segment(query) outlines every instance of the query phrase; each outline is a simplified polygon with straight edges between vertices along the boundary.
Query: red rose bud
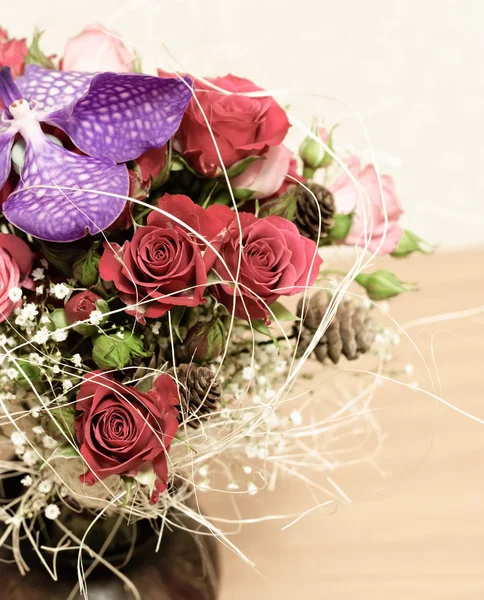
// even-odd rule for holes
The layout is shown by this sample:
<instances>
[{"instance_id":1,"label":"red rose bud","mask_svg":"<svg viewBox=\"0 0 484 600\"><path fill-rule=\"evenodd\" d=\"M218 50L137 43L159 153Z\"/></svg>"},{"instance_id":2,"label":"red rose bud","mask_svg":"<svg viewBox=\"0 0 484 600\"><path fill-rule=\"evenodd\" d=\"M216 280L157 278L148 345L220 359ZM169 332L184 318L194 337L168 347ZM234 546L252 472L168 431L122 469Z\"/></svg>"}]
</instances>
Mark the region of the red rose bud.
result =
<instances>
[{"instance_id":1,"label":"red rose bud","mask_svg":"<svg viewBox=\"0 0 484 600\"><path fill-rule=\"evenodd\" d=\"M220 356L224 348L225 334L225 329L220 319L216 318L206 323L199 323L192 327L188 332L184 342L186 348L191 359L199 363L209 362Z\"/></svg>"},{"instance_id":2,"label":"red rose bud","mask_svg":"<svg viewBox=\"0 0 484 600\"><path fill-rule=\"evenodd\" d=\"M96 294L90 291L86 291L73 295L68 301L65 306L66 321L70 324L81 322L73 328L74 330L82 335L89 336L96 332L97 328L89 324L90 315L95 311L99 311L104 314L108 312L109 308L106 301Z\"/></svg>"},{"instance_id":3,"label":"red rose bud","mask_svg":"<svg viewBox=\"0 0 484 600\"><path fill-rule=\"evenodd\" d=\"M134 388L120 384L106 374L94 372L85 376L77 397L76 408L78 415L75 421L75 431L80 453L88 465L85 474L81 476L81 481L91 485L112 475L135 477L139 471L145 472L152 467L156 475L151 501L155 503L159 495L166 489L168 481L168 467L167 456L172 441L178 428L178 415L179 393L175 382L168 374L160 375L154 382L151 392L144 393Z\"/></svg>"},{"instance_id":4,"label":"red rose bud","mask_svg":"<svg viewBox=\"0 0 484 600\"><path fill-rule=\"evenodd\" d=\"M380 270L370 274L360 274L356 276L355 281L365 288L370 299L378 301L399 295L399 294L409 292L415 290L415 284L400 281L393 273L384 270ZM404 287L406 285L411 287Z\"/></svg>"}]
</instances>

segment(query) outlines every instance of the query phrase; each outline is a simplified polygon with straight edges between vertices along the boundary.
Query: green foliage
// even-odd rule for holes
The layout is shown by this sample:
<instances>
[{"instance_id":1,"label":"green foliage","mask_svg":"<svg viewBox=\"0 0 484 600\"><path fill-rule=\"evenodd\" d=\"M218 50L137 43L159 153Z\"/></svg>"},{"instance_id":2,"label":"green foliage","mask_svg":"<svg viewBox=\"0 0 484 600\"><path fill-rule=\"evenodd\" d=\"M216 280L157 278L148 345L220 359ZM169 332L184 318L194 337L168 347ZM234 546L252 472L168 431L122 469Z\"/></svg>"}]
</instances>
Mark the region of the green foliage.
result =
<instances>
[{"instance_id":1,"label":"green foliage","mask_svg":"<svg viewBox=\"0 0 484 600\"><path fill-rule=\"evenodd\" d=\"M121 336L115 335L99 334L93 338L93 352L92 357L97 366L102 370L121 369L132 363L134 358L141 358L150 356L150 353L144 350L143 340L137 335L129 331L124 331Z\"/></svg>"},{"instance_id":2,"label":"green foliage","mask_svg":"<svg viewBox=\"0 0 484 600\"><path fill-rule=\"evenodd\" d=\"M52 60L44 54L39 45L40 39L44 32L37 30L35 30L32 42L28 50L25 61L25 64L36 64L41 66L47 69L55 69L55 66Z\"/></svg>"},{"instance_id":3,"label":"green foliage","mask_svg":"<svg viewBox=\"0 0 484 600\"><path fill-rule=\"evenodd\" d=\"M95 243L88 251L88 252L73 264L73 275L83 286L88 287L94 286L97 282L99 278L99 264L102 256L98 252L99 245Z\"/></svg>"}]
</instances>

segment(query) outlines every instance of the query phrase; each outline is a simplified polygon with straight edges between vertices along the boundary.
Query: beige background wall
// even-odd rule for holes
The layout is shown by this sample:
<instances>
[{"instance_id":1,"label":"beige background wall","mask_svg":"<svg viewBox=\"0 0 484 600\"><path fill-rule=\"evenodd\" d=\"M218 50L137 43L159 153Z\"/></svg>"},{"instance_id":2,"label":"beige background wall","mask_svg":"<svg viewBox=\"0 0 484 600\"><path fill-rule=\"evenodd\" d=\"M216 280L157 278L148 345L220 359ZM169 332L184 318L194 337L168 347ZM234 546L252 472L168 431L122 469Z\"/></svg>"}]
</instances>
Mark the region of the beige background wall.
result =
<instances>
[{"instance_id":1,"label":"beige background wall","mask_svg":"<svg viewBox=\"0 0 484 600\"><path fill-rule=\"evenodd\" d=\"M482 66L484 4L479 0L299 0L65 0L3 0L0 24L18 36L28 35L36 24L46 31L45 44L49 51L61 53L66 37L76 34L86 23L99 22L116 29L140 49L150 70L162 63L164 42L183 66L195 73L209 75L230 72L248 76L268 88L287 88L330 96L352 104L361 114L375 150L380 153L380 167L395 174L407 214L406 224L433 242L449 247L482 244L484 221L483 119L484 77ZM299 116L308 120L314 112L345 123L340 139L364 146L361 130L344 105L293 94L288 99Z\"/></svg>"}]
</instances>

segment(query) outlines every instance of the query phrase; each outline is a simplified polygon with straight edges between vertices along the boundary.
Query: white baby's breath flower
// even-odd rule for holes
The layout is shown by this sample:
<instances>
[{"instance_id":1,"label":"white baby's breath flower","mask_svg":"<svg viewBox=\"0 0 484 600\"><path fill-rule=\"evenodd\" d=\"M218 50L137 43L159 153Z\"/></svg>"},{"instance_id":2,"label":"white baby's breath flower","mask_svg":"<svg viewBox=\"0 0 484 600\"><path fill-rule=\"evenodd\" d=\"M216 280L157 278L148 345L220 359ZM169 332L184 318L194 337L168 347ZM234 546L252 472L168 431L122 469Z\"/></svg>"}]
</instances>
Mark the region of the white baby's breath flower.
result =
<instances>
[{"instance_id":1,"label":"white baby's breath flower","mask_svg":"<svg viewBox=\"0 0 484 600\"><path fill-rule=\"evenodd\" d=\"M45 278L45 275L44 268L38 268L34 269L31 274L34 281L39 281Z\"/></svg>"},{"instance_id":2,"label":"white baby's breath flower","mask_svg":"<svg viewBox=\"0 0 484 600\"><path fill-rule=\"evenodd\" d=\"M46 503L44 499L42 498L37 498L32 504L32 508L34 511L35 512L40 512L46 505Z\"/></svg>"},{"instance_id":3,"label":"white baby's breath flower","mask_svg":"<svg viewBox=\"0 0 484 600\"><path fill-rule=\"evenodd\" d=\"M243 468L244 473L248 475L250 475L252 473L252 469L249 465L245 465Z\"/></svg>"},{"instance_id":4,"label":"white baby's breath flower","mask_svg":"<svg viewBox=\"0 0 484 600\"><path fill-rule=\"evenodd\" d=\"M24 306L24 307L21 312L21 316L23 316L24 317L26 321L33 320L38 313L38 309L36 305L33 303L29 303Z\"/></svg>"},{"instance_id":5,"label":"white baby's breath flower","mask_svg":"<svg viewBox=\"0 0 484 600\"><path fill-rule=\"evenodd\" d=\"M27 449L24 453L22 457L24 463L28 466L32 467L37 464L39 458L37 454L34 450L30 449Z\"/></svg>"},{"instance_id":6,"label":"white baby's breath flower","mask_svg":"<svg viewBox=\"0 0 484 600\"><path fill-rule=\"evenodd\" d=\"M11 433L10 438L11 441L15 446L20 447L26 444L26 438L25 434L19 431L15 431Z\"/></svg>"},{"instance_id":7,"label":"white baby's breath flower","mask_svg":"<svg viewBox=\"0 0 484 600\"><path fill-rule=\"evenodd\" d=\"M69 332L65 330L60 329L55 331L51 334L51 338L56 342L61 342L66 340Z\"/></svg>"},{"instance_id":8,"label":"white baby's breath flower","mask_svg":"<svg viewBox=\"0 0 484 600\"><path fill-rule=\"evenodd\" d=\"M121 339L123 340L124 339L124 335L122 331L118 331L117 333L116 331L116 336Z\"/></svg>"},{"instance_id":9,"label":"white baby's breath flower","mask_svg":"<svg viewBox=\"0 0 484 600\"><path fill-rule=\"evenodd\" d=\"M32 477L29 475L27 475L21 479L21 482L23 486L27 487L31 485L32 485L33 481Z\"/></svg>"},{"instance_id":10,"label":"white baby's breath flower","mask_svg":"<svg viewBox=\"0 0 484 600\"><path fill-rule=\"evenodd\" d=\"M43 324L49 324L51 322L50 317L46 314L44 314L40 319L40 323Z\"/></svg>"},{"instance_id":11,"label":"white baby's breath flower","mask_svg":"<svg viewBox=\"0 0 484 600\"><path fill-rule=\"evenodd\" d=\"M73 384L71 380L64 380L62 386L63 384L63 391L66 392L72 388L73 386Z\"/></svg>"},{"instance_id":12,"label":"white baby's breath flower","mask_svg":"<svg viewBox=\"0 0 484 600\"><path fill-rule=\"evenodd\" d=\"M37 286L35 290L36 294L37 295L39 296L43 294L45 290L45 286L43 284L38 286Z\"/></svg>"},{"instance_id":13,"label":"white baby's breath flower","mask_svg":"<svg viewBox=\"0 0 484 600\"><path fill-rule=\"evenodd\" d=\"M18 302L22 297L22 292L21 288L17 287L14 287L9 290L8 294L9 298L12 302Z\"/></svg>"},{"instance_id":14,"label":"white baby's breath flower","mask_svg":"<svg viewBox=\"0 0 484 600\"><path fill-rule=\"evenodd\" d=\"M76 353L76 354L72 356L72 361L76 367L81 367L82 365L82 358L80 354Z\"/></svg>"},{"instance_id":15,"label":"white baby's breath flower","mask_svg":"<svg viewBox=\"0 0 484 600\"><path fill-rule=\"evenodd\" d=\"M39 483L38 488L39 492L46 494L47 494L52 490L53 486L53 482L49 479L45 479Z\"/></svg>"},{"instance_id":16,"label":"white baby's breath flower","mask_svg":"<svg viewBox=\"0 0 484 600\"><path fill-rule=\"evenodd\" d=\"M152 331L154 335L158 335L160 333L161 323L159 321L152 324L151 325L151 331Z\"/></svg>"},{"instance_id":17,"label":"white baby's breath flower","mask_svg":"<svg viewBox=\"0 0 484 600\"><path fill-rule=\"evenodd\" d=\"M53 366L52 371L55 374L59 374L61 371L60 367L57 364Z\"/></svg>"},{"instance_id":18,"label":"white baby's breath flower","mask_svg":"<svg viewBox=\"0 0 484 600\"><path fill-rule=\"evenodd\" d=\"M409 363L404 366L404 371L407 375L411 375L414 374L415 370L415 366L413 364Z\"/></svg>"},{"instance_id":19,"label":"white baby's breath flower","mask_svg":"<svg viewBox=\"0 0 484 600\"><path fill-rule=\"evenodd\" d=\"M69 287L64 283L59 283L57 284L52 284L49 293L56 298L61 300L67 298L71 291Z\"/></svg>"},{"instance_id":20,"label":"white baby's breath flower","mask_svg":"<svg viewBox=\"0 0 484 600\"><path fill-rule=\"evenodd\" d=\"M101 322L103 318L103 314L100 310L95 310L90 313L89 320L89 322L93 325L99 325Z\"/></svg>"},{"instance_id":21,"label":"white baby's breath flower","mask_svg":"<svg viewBox=\"0 0 484 600\"><path fill-rule=\"evenodd\" d=\"M254 369L250 366L245 366L242 372L242 378L247 381L251 381L254 377L255 373Z\"/></svg>"},{"instance_id":22,"label":"white baby's breath flower","mask_svg":"<svg viewBox=\"0 0 484 600\"><path fill-rule=\"evenodd\" d=\"M249 481L247 485L248 493L251 495L255 495L258 493L258 489L254 482L250 481Z\"/></svg>"},{"instance_id":23,"label":"white baby's breath flower","mask_svg":"<svg viewBox=\"0 0 484 600\"><path fill-rule=\"evenodd\" d=\"M37 425L32 428L32 432L36 435L40 436L44 434L45 433L43 428L41 425Z\"/></svg>"},{"instance_id":24,"label":"white baby's breath flower","mask_svg":"<svg viewBox=\"0 0 484 600\"><path fill-rule=\"evenodd\" d=\"M46 518L48 519L55 520L60 516L60 510L58 506L53 504L49 504L45 509L44 513Z\"/></svg>"},{"instance_id":25,"label":"white baby's breath flower","mask_svg":"<svg viewBox=\"0 0 484 600\"><path fill-rule=\"evenodd\" d=\"M48 449L52 449L57 447L58 443L56 440L51 437L47 435L43 437L42 442L44 448Z\"/></svg>"},{"instance_id":26,"label":"white baby's breath flower","mask_svg":"<svg viewBox=\"0 0 484 600\"><path fill-rule=\"evenodd\" d=\"M45 357L37 353L30 353L29 356L29 362L35 365L42 365L45 361Z\"/></svg>"},{"instance_id":27,"label":"white baby's breath flower","mask_svg":"<svg viewBox=\"0 0 484 600\"><path fill-rule=\"evenodd\" d=\"M30 415L34 418L39 418L40 414L40 406L34 406L30 411Z\"/></svg>"},{"instance_id":28,"label":"white baby's breath flower","mask_svg":"<svg viewBox=\"0 0 484 600\"><path fill-rule=\"evenodd\" d=\"M303 420L301 413L298 410L294 409L290 414L290 418L292 422L295 426L299 426L302 424Z\"/></svg>"},{"instance_id":29,"label":"white baby's breath flower","mask_svg":"<svg viewBox=\"0 0 484 600\"><path fill-rule=\"evenodd\" d=\"M35 335L32 339L33 342L37 344L43 344L47 342L49 338L49 331L46 327L42 327Z\"/></svg>"},{"instance_id":30,"label":"white baby's breath flower","mask_svg":"<svg viewBox=\"0 0 484 600\"><path fill-rule=\"evenodd\" d=\"M15 381L17 378L18 380L19 374L20 374L18 370L14 368L10 368L5 371L6 375L10 380Z\"/></svg>"}]
</instances>

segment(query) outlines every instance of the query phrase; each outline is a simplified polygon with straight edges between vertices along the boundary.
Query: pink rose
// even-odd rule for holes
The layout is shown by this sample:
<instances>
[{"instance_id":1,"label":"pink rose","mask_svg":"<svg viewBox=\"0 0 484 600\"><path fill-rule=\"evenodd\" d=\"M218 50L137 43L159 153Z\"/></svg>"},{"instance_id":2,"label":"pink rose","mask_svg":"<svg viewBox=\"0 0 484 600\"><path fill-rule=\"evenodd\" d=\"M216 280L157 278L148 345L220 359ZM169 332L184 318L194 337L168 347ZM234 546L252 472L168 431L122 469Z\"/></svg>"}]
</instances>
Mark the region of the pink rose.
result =
<instances>
[{"instance_id":1,"label":"pink rose","mask_svg":"<svg viewBox=\"0 0 484 600\"><path fill-rule=\"evenodd\" d=\"M81 71L88 72L109 71L122 73L133 71L134 56L118 38L118 34L100 25L90 25L74 38L70 38L66 44L62 65L62 71Z\"/></svg>"},{"instance_id":2,"label":"pink rose","mask_svg":"<svg viewBox=\"0 0 484 600\"><path fill-rule=\"evenodd\" d=\"M403 230L398 221L403 212L391 177L387 175L380 176L384 205L382 199L382 194L376 170L373 165L368 165L361 170L360 158L352 155L347 162L348 169L362 187L366 195L364 196L346 173L341 176L330 188L335 200L337 213L345 214L354 213L352 226L344 243L351 245L365 246L365 215L366 217L366 235L368 239L368 250L374 252L378 250L378 254L389 254L395 250L403 234ZM387 224L385 228L384 206L387 214Z\"/></svg>"},{"instance_id":3,"label":"pink rose","mask_svg":"<svg viewBox=\"0 0 484 600\"><path fill-rule=\"evenodd\" d=\"M215 258L213 269L225 283L219 284L213 292L220 302L231 312L235 300L235 316L244 319L264 319L268 321L270 317L268 307L282 296L289 296L302 292L305 288L314 284L322 261L317 252L317 248L314 242L301 236L295 224L279 216L271 216L259 219L248 213L239 213L240 227L236 215L225 206L211 206L213 213L226 224L226 233L221 245L219 252L223 260ZM239 289L233 285L238 273ZM206 255L210 255L211 251L207 250Z\"/></svg>"},{"instance_id":4,"label":"pink rose","mask_svg":"<svg viewBox=\"0 0 484 600\"><path fill-rule=\"evenodd\" d=\"M5 321L12 313L16 307L21 306L22 301L13 299L9 293L13 288L19 288L23 286L31 287L31 282L27 278L30 273L32 267L33 255L28 245L20 238L12 234L6 234L0 233L0 322Z\"/></svg>"},{"instance_id":5,"label":"pink rose","mask_svg":"<svg viewBox=\"0 0 484 600\"><path fill-rule=\"evenodd\" d=\"M24 68L25 58L27 54L27 47L25 39L18 40L14 39L9 39L7 31L1 28L0 29L0 67L10 67L14 76L23 74Z\"/></svg>"},{"instance_id":6,"label":"pink rose","mask_svg":"<svg viewBox=\"0 0 484 600\"><path fill-rule=\"evenodd\" d=\"M191 100L186 110L176 137L184 156L194 169L210 177L215 176L223 164L227 168L246 157L265 154L272 147L281 145L290 127L286 113L272 96L249 97L244 93L262 90L249 80L231 75L207 80L218 87L231 93L226 94L197 80L195 87L196 97L210 124L210 130L195 99ZM219 157L212 137L215 138L222 161ZM160 77L168 74L159 71Z\"/></svg>"},{"instance_id":7,"label":"pink rose","mask_svg":"<svg viewBox=\"0 0 484 600\"><path fill-rule=\"evenodd\" d=\"M281 145L270 148L266 155L262 158L255 161L240 175L231 181L233 187L247 188L255 191L254 198L266 198L274 194L280 189L289 170L292 157L292 152L282 144Z\"/></svg>"}]
</instances>

